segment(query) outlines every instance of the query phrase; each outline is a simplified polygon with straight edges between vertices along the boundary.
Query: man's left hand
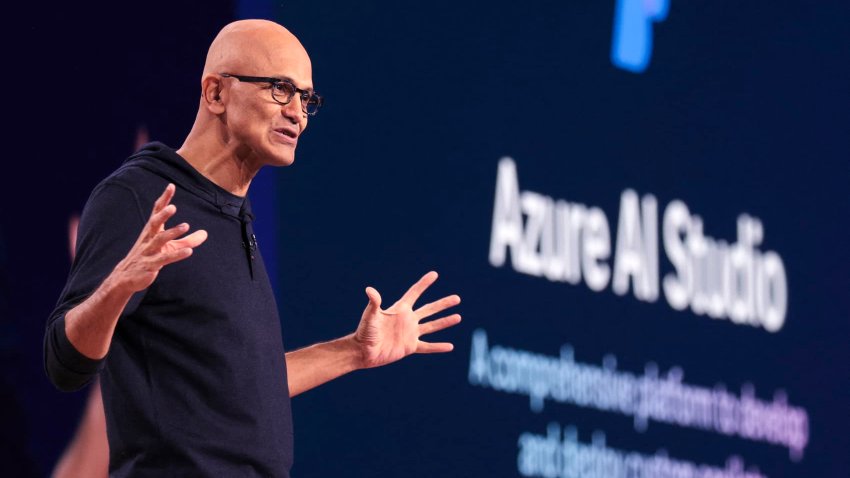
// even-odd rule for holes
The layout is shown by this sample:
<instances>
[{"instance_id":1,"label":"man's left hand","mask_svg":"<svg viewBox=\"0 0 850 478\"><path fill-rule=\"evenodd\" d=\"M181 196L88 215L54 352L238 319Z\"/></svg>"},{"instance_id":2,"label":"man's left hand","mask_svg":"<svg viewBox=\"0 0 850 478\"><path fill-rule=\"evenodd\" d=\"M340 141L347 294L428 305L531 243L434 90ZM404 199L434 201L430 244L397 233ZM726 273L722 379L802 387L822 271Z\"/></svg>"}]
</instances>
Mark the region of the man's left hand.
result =
<instances>
[{"instance_id":1,"label":"man's left hand","mask_svg":"<svg viewBox=\"0 0 850 478\"><path fill-rule=\"evenodd\" d=\"M369 302L364 311L359 325L354 335L354 341L359 346L362 357L362 368L370 368L389 364L414 353L442 353L454 350L451 343L433 343L420 340L422 336L456 325L462 320L460 314L454 314L424 323L422 321L460 303L460 296L451 295L425 305L414 310L414 304L426 289L436 281L438 274L432 271L426 274L407 291L399 300L386 310L381 309L381 295L372 287L365 288Z\"/></svg>"}]
</instances>

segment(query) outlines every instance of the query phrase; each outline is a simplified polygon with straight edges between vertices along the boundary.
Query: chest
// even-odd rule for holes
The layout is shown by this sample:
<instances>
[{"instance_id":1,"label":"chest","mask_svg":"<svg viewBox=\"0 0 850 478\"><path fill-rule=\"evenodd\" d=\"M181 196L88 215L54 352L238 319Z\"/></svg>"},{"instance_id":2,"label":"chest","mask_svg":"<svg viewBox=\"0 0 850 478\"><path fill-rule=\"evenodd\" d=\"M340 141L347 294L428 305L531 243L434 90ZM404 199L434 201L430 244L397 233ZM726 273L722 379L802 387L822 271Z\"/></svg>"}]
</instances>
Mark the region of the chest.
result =
<instances>
[{"instance_id":1,"label":"chest","mask_svg":"<svg viewBox=\"0 0 850 478\"><path fill-rule=\"evenodd\" d=\"M250 222L212 210L200 209L193 211L183 207L185 217L175 217L175 223L188 222L192 230L205 229L208 234L207 240L195 249L190 257L182 261L164 267L144 298L146 305L165 311L173 311L173 315L181 315L183 319L208 324L212 321L224 321L241 329L268 322L278 323L277 308L257 239Z\"/></svg>"}]
</instances>

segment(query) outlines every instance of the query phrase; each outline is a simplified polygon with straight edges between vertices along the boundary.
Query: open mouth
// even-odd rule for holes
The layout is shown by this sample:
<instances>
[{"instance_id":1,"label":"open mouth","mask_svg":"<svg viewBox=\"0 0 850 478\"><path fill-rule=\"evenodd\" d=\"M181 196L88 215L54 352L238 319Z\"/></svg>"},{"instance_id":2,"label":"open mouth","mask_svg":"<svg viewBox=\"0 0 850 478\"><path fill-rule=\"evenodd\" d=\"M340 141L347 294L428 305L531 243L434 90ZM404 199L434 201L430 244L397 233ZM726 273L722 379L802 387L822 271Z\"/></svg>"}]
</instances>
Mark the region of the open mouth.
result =
<instances>
[{"instance_id":1,"label":"open mouth","mask_svg":"<svg viewBox=\"0 0 850 478\"><path fill-rule=\"evenodd\" d=\"M291 144L295 144L297 141L297 133L293 129L285 128L279 128L274 130L277 137L283 142Z\"/></svg>"}]
</instances>

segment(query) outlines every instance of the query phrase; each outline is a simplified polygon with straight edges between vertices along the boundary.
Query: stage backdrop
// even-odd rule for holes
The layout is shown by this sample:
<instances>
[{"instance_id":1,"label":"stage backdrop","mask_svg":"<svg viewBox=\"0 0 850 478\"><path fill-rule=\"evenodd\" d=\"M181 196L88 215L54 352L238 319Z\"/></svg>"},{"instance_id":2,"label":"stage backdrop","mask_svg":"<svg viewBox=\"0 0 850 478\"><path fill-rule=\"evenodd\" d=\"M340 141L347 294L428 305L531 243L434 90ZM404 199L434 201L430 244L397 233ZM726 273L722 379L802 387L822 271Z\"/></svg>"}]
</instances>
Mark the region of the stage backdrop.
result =
<instances>
[{"instance_id":1,"label":"stage backdrop","mask_svg":"<svg viewBox=\"0 0 850 478\"><path fill-rule=\"evenodd\" d=\"M301 140L295 166L277 173L279 299L287 346L296 347L349 331L366 301L361 288L372 284L390 301L427 269L442 274L424 300L455 292L462 295L463 324L434 338L457 345L449 356L415 358L380 370L357 373L295 400L297 476L502 477L848 477L850 379L847 220L850 215L850 92L850 5L846 2L767 2L632 0L561 2L436 2L410 4L379 2L287 4L278 17L299 35L314 60L314 85L328 100Z\"/></svg>"},{"instance_id":2,"label":"stage backdrop","mask_svg":"<svg viewBox=\"0 0 850 478\"><path fill-rule=\"evenodd\" d=\"M14 159L23 167L13 180L13 202L29 209L4 212L0 241L2 279L3 346L9 422L22 430L18 456L45 473L74 428L84 396L53 392L40 371L40 331L67 275L67 222L93 187L146 135L178 147L195 114L198 78L206 46L219 27L234 18L260 16L280 21L298 35L313 59L314 85L327 102L301 139L293 167L264 171L252 190L258 239L277 288L285 345L290 350L352 332L366 303L365 286L376 286L388 305L428 269L441 273L422 303L453 293L461 294L463 323L432 338L456 344L452 354L414 357L381 369L357 372L294 399L296 477L842 477L850 475L850 381L848 248L850 121L850 5L846 2L761 2L644 0L551 2L435 2L221 2L205 14L156 1L135 17L104 24L110 12L65 8L34 36L30 22L17 27L39 41L37 51L21 54L24 72L51 72L43 59L58 58L69 88L62 98L16 95L26 115Z\"/></svg>"}]
</instances>

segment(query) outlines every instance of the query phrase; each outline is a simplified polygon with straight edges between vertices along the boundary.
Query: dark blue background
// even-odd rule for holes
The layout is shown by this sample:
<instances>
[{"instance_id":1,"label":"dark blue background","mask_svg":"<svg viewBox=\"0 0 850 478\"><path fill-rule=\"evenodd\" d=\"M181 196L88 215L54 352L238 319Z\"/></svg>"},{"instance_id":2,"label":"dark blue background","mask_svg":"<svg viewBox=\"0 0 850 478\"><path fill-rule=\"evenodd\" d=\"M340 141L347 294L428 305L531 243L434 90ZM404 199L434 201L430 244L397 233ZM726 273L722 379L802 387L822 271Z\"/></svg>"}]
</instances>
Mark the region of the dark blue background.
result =
<instances>
[{"instance_id":1,"label":"dark blue background","mask_svg":"<svg viewBox=\"0 0 850 478\"><path fill-rule=\"evenodd\" d=\"M2 401L4 449L14 451L6 460L44 472L50 468L75 427L85 395L54 392L41 371L41 330L68 272L66 220L81 209L91 188L130 154L137 129L144 125L154 138L178 147L194 120L199 76L208 43L223 24L240 16L266 15L291 28L312 55L315 87L328 101L301 141L295 166L265 173L254 192L264 198L256 219L264 254L272 264L288 350L351 332L365 304L364 286L373 285L392 303L421 273L434 268L442 275L425 300L456 292L463 296L463 324L438 336L455 343L456 351L446 356L418 356L381 369L355 373L295 399L296 476L516 476L517 436L526 430L541 434L549 421L577 425L584 443L593 429L606 432L609 447L651 454L663 447L673 457L721 467L729 455L739 455L769 476L848 476L850 373L847 227L850 112L850 6L845 2L672 1L668 19L655 25L655 47L648 71L638 75L615 68L609 60L615 1L571 2L431 2L408 5L386 2L287 2L280 6L208 1L201 11L159 1L133 9L67 6L15 12L5 34L16 40L4 75L7 109L7 196L0 231ZM785 326L777 334L672 310L662 297L655 303L527 276L487 263L497 160L506 154L518 162L520 188L603 208L615 237L620 194L626 187L658 197L660 214L672 199L681 199L704 220L707 235L734 241L736 217L744 211L763 220L766 240L760 249L778 251L786 266L790 303ZM782 447L652 423L645 434L635 432L629 417L549 402L541 415L529 411L527 398L470 386L467 380L471 331L486 328L491 342L555 356L562 343L573 344L579 361L599 364L604 354L616 354L619 369L640 372L647 361L684 368L686 382L708 387L723 382L732 392L751 381L763 400L780 388L810 415L811 438L802 462L792 463ZM671 268L661 253L661 274Z\"/></svg>"}]
</instances>

